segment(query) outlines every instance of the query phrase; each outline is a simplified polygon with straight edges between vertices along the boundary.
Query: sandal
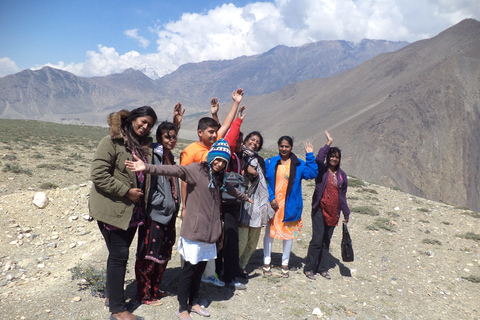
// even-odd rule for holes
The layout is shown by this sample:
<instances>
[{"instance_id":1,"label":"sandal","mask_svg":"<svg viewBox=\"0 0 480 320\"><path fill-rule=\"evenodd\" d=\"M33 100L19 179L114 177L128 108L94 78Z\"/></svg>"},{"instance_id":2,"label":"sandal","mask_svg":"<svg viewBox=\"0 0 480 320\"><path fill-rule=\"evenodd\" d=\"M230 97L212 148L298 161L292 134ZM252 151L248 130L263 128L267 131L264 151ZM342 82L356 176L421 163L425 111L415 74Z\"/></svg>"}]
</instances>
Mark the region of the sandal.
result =
<instances>
[{"instance_id":1,"label":"sandal","mask_svg":"<svg viewBox=\"0 0 480 320\"><path fill-rule=\"evenodd\" d=\"M325 278L329 280L331 279L331 278L330 274L326 271L325 272L321 272L320 275Z\"/></svg>"},{"instance_id":2,"label":"sandal","mask_svg":"<svg viewBox=\"0 0 480 320\"><path fill-rule=\"evenodd\" d=\"M309 279L312 280L316 280L316 278L313 272L311 271L304 271L305 276Z\"/></svg>"},{"instance_id":3,"label":"sandal","mask_svg":"<svg viewBox=\"0 0 480 320\"><path fill-rule=\"evenodd\" d=\"M142 302L145 304L151 306L159 306L163 304L163 302L159 300L146 300Z\"/></svg>"},{"instance_id":4,"label":"sandal","mask_svg":"<svg viewBox=\"0 0 480 320\"><path fill-rule=\"evenodd\" d=\"M272 273L271 268L269 264L265 264L263 267L263 275L268 276L272 276Z\"/></svg>"},{"instance_id":5,"label":"sandal","mask_svg":"<svg viewBox=\"0 0 480 320\"><path fill-rule=\"evenodd\" d=\"M289 271L288 266L282 266L281 270L282 274L281 272L281 277L285 278L289 278Z\"/></svg>"}]
</instances>

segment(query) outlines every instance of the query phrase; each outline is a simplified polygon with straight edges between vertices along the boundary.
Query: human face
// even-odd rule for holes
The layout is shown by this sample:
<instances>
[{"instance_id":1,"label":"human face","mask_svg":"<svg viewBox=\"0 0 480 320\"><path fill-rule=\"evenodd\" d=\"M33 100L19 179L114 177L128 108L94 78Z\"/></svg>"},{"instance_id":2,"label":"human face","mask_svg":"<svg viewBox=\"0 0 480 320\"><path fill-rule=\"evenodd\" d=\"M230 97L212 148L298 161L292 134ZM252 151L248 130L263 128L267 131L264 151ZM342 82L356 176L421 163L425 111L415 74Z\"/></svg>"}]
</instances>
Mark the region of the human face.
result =
<instances>
[{"instance_id":1,"label":"human face","mask_svg":"<svg viewBox=\"0 0 480 320\"><path fill-rule=\"evenodd\" d=\"M177 142L177 132L176 134L175 130L171 130L168 132L164 131L163 133L162 131L162 144L165 152L166 151L170 151L174 149Z\"/></svg>"},{"instance_id":2,"label":"human face","mask_svg":"<svg viewBox=\"0 0 480 320\"><path fill-rule=\"evenodd\" d=\"M243 136L244 135L240 134L238 139L237 139L235 151L236 153L240 153L242 149L243 143Z\"/></svg>"},{"instance_id":3,"label":"human face","mask_svg":"<svg viewBox=\"0 0 480 320\"><path fill-rule=\"evenodd\" d=\"M132 127L135 134L140 137L147 136L150 132L154 125L154 121L152 117L147 115L148 116L144 116L138 117L132 121Z\"/></svg>"},{"instance_id":4,"label":"human face","mask_svg":"<svg viewBox=\"0 0 480 320\"><path fill-rule=\"evenodd\" d=\"M328 163L330 167L336 168L339 163L340 159L339 154L337 153L333 153L328 160Z\"/></svg>"},{"instance_id":5,"label":"human face","mask_svg":"<svg viewBox=\"0 0 480 320\"><path fill-rule=\"evenodd\" d=\"M279 146L278 147L279 153L282 159L285 159L289 158L292 150L292 146L286 140L282 140Z\"/></svg>"},{"instance_id":6,"label":"human face","mask_svg":"<svg viewBox=\"0 0 480 320\"><path fill-rule=\"evenodd\" d=\"M225 169L225 168L227 164L226 160L218 158L216 159L214 159L211 164L212 170L215 172L220 172Z\"/></svg>"},{"instance_id":7,"label":"human face","mask_svg":"<svg viewBox=\"0 0 480 320\"><path fill-rule=\"evenodd\" d=\"M252 135L245 143L245 147L250 150L253 151L257 151L260 145L261 139L260 141L260 137L256 135Z\"/></svg>"},{"instance_id":8,"label":"human face","mask_svg":"<svg viewBox=\"0 0 480 320\"><path fill-rule=\"evenodd\" d=\"M217 141L217 134L218 128L216 127L208 127L204 130L198 130L198 133L199 139L205 146L210 147Z\"/></svg>"}]
</instances>

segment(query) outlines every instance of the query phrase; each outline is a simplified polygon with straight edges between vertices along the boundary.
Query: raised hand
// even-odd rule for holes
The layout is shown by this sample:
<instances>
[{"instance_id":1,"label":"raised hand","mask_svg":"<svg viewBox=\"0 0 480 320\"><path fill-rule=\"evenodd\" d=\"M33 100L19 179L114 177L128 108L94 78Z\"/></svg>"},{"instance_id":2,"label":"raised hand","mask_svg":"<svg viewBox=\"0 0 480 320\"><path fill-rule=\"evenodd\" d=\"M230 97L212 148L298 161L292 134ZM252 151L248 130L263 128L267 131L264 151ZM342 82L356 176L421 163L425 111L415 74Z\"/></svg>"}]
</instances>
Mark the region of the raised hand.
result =
<instances>
[{"instance_id":1,"label":"raised hand","mask_svg":"<svg viewBox=\"0 0 480 320\"><path fill-rule=\"evenodd\" d=\"M234 91L233 90L232 97L233 101L239 103L242 101L244 92L243 89L240 88Z\"/></svg>"},{"instance_id":2,"label":"raised hand","mask_svg":"<svg viewBox=\"0 0 480 320\"><path fill-rule=\"evenodd\" d=\"M177 125L178 129L180 126L180 124L183 118L184 112L185 114L185 109L182 110L182 106L180 102L178 102L175 106L174 108L173 119L174 124Z\"/></svg>"},{"instance_id":3,"label":"raised hand","mask_svg":"<svg viewBox=\"0 0 480 320\"><path fill-rule=\"evenodd\" d=\"M310 142L306 142L308 143L305 143L305 152L308 153L312 153L313 151L313 146Z\"/></svg>"},{"instance_id":4,"label":"raised hand","mask_svg":"<svg viewBox=\"0 0 480 320\"><path fill-rule=\"evenodd\" d=\"M126 160L125 162L126 168L134 172L140 171L144 171L146 168L145 163L139 158L135 155L133 155L133 156L136 161L132 161Z\"/></svg>"},{"instance_id":5,"label":"raised hand","mask_svg":"<svg viewBox=\"0 0 480 320\"><path fill-rule=\"evenodd\" d=\"M324 132L327 138L327 143L329 146L333 143L333 139L330 134L329 134L327 130L324 131Z\"/></svg>"},{"instance_id":6,"label":"raised hand","mask_svg":"<svg viewBox=\"0 0 480 320\"><path fill-rule=\"evenodd\" d=\"M244 117L245 119L246 113L245 114L243 113L246 107L244 104L243 106L241 106L238 112L238 113L237 117L241 119L243 122Z\"/></svg>"},{"instance_id":7,"label":"raised hand","mask_svg":"<svg viewBox=\"0 0 480 320\"><path fill-rule=\"evenodd\" d=\"M219 107L219 103L217 98L215 97L213 98L212 98L210 102L211 102L211 113L212 115L216 115L218 113Z\"/></svg>"}]
</instances>

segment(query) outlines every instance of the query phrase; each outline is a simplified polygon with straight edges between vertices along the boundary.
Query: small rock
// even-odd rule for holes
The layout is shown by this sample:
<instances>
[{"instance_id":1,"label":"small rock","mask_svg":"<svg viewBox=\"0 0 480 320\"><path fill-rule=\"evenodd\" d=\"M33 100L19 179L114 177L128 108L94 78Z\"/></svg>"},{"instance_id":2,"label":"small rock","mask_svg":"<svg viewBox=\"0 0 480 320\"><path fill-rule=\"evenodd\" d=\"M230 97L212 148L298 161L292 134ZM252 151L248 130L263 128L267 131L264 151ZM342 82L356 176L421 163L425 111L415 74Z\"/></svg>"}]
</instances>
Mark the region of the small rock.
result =
<instances>
[{"instance_id":1,"label":"small rock","mask_svg":"<svg viewBox=\"0 0 480 320\"><path fill-rule=\"evenodd\" d=\"M75 248L77 244L75 243L71 243L69 246L70 249Z\"/></svg>"},{"instance_id":2,"label":"small rock","mask_svg":"<svg viewBox=\"0 0 480 320\"><path fill-rule=\"evenodd\" d=\"M317 307L313 309L312 314L315 315L320 316L318 317L323 316L323 312Z\"/></svg>"},{"instance_id":3,"label":"small rock","mask_svg":"<svg viewBox=\"0 0 480 320\"><path fill-rule=\"evenodd\" d=\"M45 208L48 204L48 199L47 195L43 192L39 192L34 196L33 203L34 205L41 209Z\"/></svg>"},{"instance_id":4,"label":"small rock","mask_svg":"<svg viewBox=\"0 0 480 320\"><path fill-rule=\"evenodd\" d=\"M72 301L73 302L77 302L81 301L81 297L79 296L77 296L73 298Z\"/></svg>"}]
</instances>

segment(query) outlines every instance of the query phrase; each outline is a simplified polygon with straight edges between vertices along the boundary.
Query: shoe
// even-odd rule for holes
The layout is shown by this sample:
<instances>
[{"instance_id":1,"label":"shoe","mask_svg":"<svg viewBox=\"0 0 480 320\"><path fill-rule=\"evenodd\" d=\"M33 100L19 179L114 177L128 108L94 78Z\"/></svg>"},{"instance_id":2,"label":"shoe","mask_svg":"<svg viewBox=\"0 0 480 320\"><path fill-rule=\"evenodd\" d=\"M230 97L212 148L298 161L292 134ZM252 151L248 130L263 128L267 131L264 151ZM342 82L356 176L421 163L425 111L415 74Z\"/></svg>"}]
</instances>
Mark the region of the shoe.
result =
<instances>
[{"instance_id":1,"label":"shoe","mask_svg":"<svg viewBox=\"0 0 480 320\"><path fill-rule=\"evenodd\" d=\"M248 279L248 273L243 269L239 269L239 276L244 279Z\"/></svg>"},{"instance_id":2,"label":"shoe","mask_svg":"<svg viewBox=\"0 0 480 320\"><path fill-rule=\"evenodd\" d=\"M176 309L175 314L180 320L194 320L190 317L186 318L181 318L179 310L177 310Z\"/></svg>"},{"instance_id":3,"label":"shoe","mask_svg":"<svg viewBox=\"0 0 480 320\"><path fill-rule=\"evenodd\" d=\"M281 272L281 277L285 278L289 278L289 271L288 266L282 266L281 270L282 274Z\"/></svg>"},{"instance_id":4,"label":"shoe","mask_svg":"<svg viewBox=\"0 0 480 320\"><path fill-rule=\"evenodd\" d=\"M210 315L209 311L208 311L200 306L198 307L200 308L196 309L190 308L190 312L195 313L201 316L206 317L210 317Z\"/></svg>"},{"instance_id":5,"label":"shoe","mask_svg":"<svg viewBox=\"0 0 480 320\"><path fill-rule=\"evenodd\" d=\"M157 298L160 299L168 296L172 296L173 294L171 292L167 291L159 290L157 294L156 295Z\"/></svg>"},{"instance_id":6,"label":"shoe","mask_svg":"<svg viewBox=\"0 0 480 320\"><path fill-rule=\"evenodd\" d=\"M247 286L244 284L240 282L233 281L227 284L227 286L231 288L233 288L237 290L246 290Z\"/></svg>"},{"instance_id":7,"label":"shoe","mask_svg":"<svg viewBox=\"0 0 480 320\"><path fill-rule=\"evenodd\" d=\"M201 281L205 283L208 283L221 287L225 286L225 282L219 280L216 274L213 275L209 277L204 277L204 275L202 275Z\"/></svg>"},{"instance_id":8,"label":"shoe","mask_svg":"<svg viewBox=\"0 0 480 320\"><path fill-rule=\"evenodd\" d=\"M321 272L320 275L325 278L329 280L331 279L331 278L330 274L326 271L325 272Z\"/></svg>"}]
</instances>

